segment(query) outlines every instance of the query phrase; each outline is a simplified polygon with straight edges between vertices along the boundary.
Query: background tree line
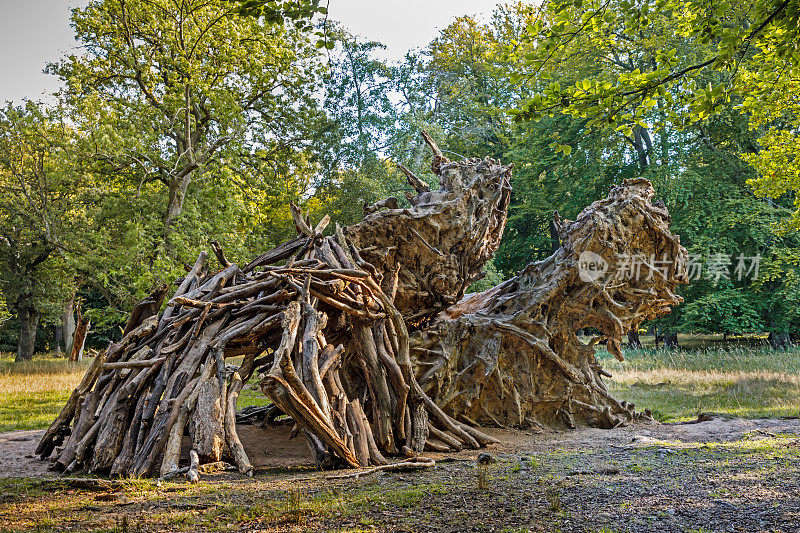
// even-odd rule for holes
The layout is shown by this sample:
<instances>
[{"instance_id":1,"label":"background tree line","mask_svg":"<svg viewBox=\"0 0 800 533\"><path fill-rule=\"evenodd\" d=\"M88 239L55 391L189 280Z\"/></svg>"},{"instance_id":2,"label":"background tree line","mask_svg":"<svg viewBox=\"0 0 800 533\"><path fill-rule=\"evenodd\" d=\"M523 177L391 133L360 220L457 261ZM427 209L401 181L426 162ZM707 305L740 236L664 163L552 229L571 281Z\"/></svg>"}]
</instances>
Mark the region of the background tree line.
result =
<instances>
[{"instance_id":1,"label":"background tree line","mask_svg":"<svg viewBox=\"0 0 800 533\"><path fill-rule=\"evenodd\" d=\"M477 288L487 287L553 251L549 224L555 214L570 219L624 178L649 177L672 215L672 227L692 254L706 258L727 254L762 257L758 278L705 277L680 288L686 303L656 325L664 332L769 333L779 346L799 329L800 249L797 237L797 61L797 2L732 4L728 9L685 2L554 0L540 7L519 3L498 6L489 21L457 17L436 39L397 62L380 60L381 43L364 40L329 20L316 2L99 0L73 12L73 28L83 51L46 68L65 82L57 104L7 104L0 116L0 349L17 349L18 359L30 358L34 350L69 346L78 309L82 320L91 320L90 346L117 338L127 310L157 286L179 277L211 239L221 242L231 260L245 261L293 234L288 202L300 203L317 219L327 212L342 225L360 220L364 204L392 195L403 201L406 186L394 166L397 161L432 179L417 131L425 127L452 157L495 157L514 164L512 211L501 249Z\"/></svg>"}]
</instances>

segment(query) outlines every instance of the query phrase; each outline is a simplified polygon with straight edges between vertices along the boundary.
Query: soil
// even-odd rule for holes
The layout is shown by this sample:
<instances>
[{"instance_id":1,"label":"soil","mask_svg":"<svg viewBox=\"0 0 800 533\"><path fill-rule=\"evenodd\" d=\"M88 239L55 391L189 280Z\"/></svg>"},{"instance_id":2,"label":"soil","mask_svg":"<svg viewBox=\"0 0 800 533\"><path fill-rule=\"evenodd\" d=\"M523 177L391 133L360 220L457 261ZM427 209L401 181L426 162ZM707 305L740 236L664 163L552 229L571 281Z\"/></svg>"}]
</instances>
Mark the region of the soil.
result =
<instances>
[{"instance_id":1,"label":"soil","mask_svg":"<svg viewBox=\"0 0 800 533\"><path fill-rule=\"evenodd\" d=\"M290 469L296 467L314 467L314 461L302 438L291 439L290 427L284 426L272 427L267 432L258 426L244 425L238 427L238 433L247 451L252 464L257 470L280 469ZM40 460L34 454L35 449L45 430L28 430L0 433L0 477L16 478L23 477L57 477L58 473L49 470L49 462ZM188 458L187 439L184 439L184 458Z\"/></svg>"},{"instance_id":2,"label":"soil","mask_svg":"<svg viewBox=\"0 0 800 533\"><path fill-rule=\"evenodd\" d=\"M77 520L74 508L61 515L50 504L51 529L84 529L118 524L122 515L138 525L130 531L171 531L179 528L162 513L192 512L189 530L203 530L221 527L244 531L264 530L513 531L615 532L620 531L800 531L800 419L745 420L716 417L710 420L681 424L640 423L611 430L589 429L541 433L492 429L486 431L504 442L489 449L491 462L483 480L479 475L475 457L486 450L429 455L437 460L435 468L423 471L371 474L358 479L330 480L327 473L315 472L303 438L291 439L286 427L266 432L255 426L243 426L240 434L257 471L253 479L227 473L205 476L204 488L153 489L151 495L125 495L122 503L91 502L92 514ZM55 475L32 454L41 431L20 431L0 434L0 475L11 477L46 477ZM24 515L30 497L0 497L0 521ZM276 519L275 512L253 512L257 505L283 510L298 490L304 503L296 505L303 520ZM239 507L250 510L230 517L219 510ZM38 527L35 517L24 523Z\"/></svg>"}]
</instances>

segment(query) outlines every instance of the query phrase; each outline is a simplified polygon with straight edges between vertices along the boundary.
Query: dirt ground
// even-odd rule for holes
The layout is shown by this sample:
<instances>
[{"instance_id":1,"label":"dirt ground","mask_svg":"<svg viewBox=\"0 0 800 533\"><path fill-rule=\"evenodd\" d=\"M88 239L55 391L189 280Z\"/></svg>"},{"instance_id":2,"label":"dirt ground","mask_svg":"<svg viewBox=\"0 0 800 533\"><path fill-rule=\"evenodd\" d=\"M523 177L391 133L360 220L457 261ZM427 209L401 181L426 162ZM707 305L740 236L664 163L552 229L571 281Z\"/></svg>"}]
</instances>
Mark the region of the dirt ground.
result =
<instances>
[{"instance_id":1,"label":"dirt ground","mask_svg":"<svg viewBox=\"0 0 800 533\"><path fill-rule=\"evenodd\" d=\"M315 472L303 439L289 440L288 430L265 432L257 427L243 427L241 436L257 470L253 479L229 473L207 475L200 484L137 482L100 491L87 491L53 480L47 464L32 455L41 431L23 431L0 434L0 475L26 480L0 480L0 532L24 529L48 530L161 531L191 530L281 531L288 530L339 531L567 531L571 532L664 531L800 531L800 419L745 420L720 418L687 424L640 424L612 430L585 429L540 433L487 429L503 443L487 450L493 456L484 480L479 476L475 459L479 451L429 455L438 461L433 470L371 474L358 479L332 480L329 473Z\"/></svg>"}]
</instances>

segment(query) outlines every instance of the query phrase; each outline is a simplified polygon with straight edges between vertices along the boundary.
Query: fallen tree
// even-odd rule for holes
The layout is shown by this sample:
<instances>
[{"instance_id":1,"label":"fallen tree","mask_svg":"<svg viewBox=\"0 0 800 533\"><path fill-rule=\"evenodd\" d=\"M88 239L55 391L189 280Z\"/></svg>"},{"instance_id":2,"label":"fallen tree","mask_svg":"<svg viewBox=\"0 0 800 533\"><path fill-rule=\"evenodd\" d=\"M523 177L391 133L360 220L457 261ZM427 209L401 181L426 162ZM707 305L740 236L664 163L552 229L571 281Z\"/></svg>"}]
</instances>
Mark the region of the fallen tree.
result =
<instances>
[{"instance_id":1,"label":"fallen tree","mask_svg":"<svg viewBox=\"0 0 800 533\"><path fill-rule=\"evenodd\" d=\"M402 209L394 198L366 208L363 222L325 236L328 216L315 225L293 205L292 213L299 237L270 250L242 268L229 262L216 242L213 249L223 269L209 273L206 253L201 254L160 315L146 316L163 295L163 287L135 309L121 341L111 344L94 362L36 449L43 458L54 454L54 467L71 473L78 470L115 475L170 475L179 470L182 442L187 431L199 463L218 461L227 451L242 474L253 470L236 430L237 400L243 385L255 375L277 411L296 423L320 467L383 465L391 455L415 456L425 450L478 448L495 441L475 427L478 421L521 425L531 420L558 421L545 413L567 414L604 413L581 419L605 426L634 418L636 411L611 399L604 391L592 347L575 345L574 331L579 327L596 326L614 352L625 329L660 314L679 301L669 290L681 279L684 251L667 228L668 214L651 204L652 189L647 181L627 182L606 200L593 204L573 223L559 223L564 246L545 262L532 264L516 278L480 295L461 298L496 250L504 229L510 196L510 168L490 159L450 162L424 133L434 155L432 169L440 184L436 190L401 166L416 194L407 193L410 207ZM577 252L594 249L600 255L626 250L668 253L674 267L655 282L577 285ZM489 370L498 369L501 387L492 388ZM530 377L509 374L518 364ZM234 356L243 358L236 367L225 361Z\"/></svg>"},{"instance_id":2,"label":"fallen tree","mask_svg":"<svg viewBox=\"0 0 800 533\"><path fill-rule=\"evenodd\" d=\"M649 180L637 178L612 189L608 197L587 207L575 221L555 220L561 247L545 261L532 263L513 278L489 290L469 296L446 310L430 328L415 332L411 339L411 352L420 372L418 380L424 391L451 415L469 424L489 426L575 426L579 424L610 428L643 416L649 418L649 412L637 413L634 405L611 398L603 382L604 371L595 357L595 344L603 342L610 353L622 360L621 339L628 331L636 331L641 323L664 315L683 300L672 292L677 284L686 281L687 254L678 237L670 233L668 211L651 203L654 192ZM595 330L598 335L586 344L575 334L580 330Z\"/></svg>"}]
</instances>

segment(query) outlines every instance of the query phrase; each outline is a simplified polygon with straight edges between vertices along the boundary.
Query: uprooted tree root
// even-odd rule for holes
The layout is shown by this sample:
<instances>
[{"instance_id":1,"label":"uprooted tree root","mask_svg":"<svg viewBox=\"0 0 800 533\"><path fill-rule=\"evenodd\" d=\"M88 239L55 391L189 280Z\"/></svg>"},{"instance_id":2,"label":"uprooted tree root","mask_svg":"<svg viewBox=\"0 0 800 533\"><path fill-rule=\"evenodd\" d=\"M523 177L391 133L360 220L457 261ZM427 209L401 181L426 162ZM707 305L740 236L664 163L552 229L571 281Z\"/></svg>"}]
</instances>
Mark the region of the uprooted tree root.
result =
<instances>
[{"instance_id":1,"label":"uprooted tree root","mask_svg":"<svg viewBox=\"0 0 800 533\"><path fill-rule=\"evenodd\" d=\"M229 262L216 242L211 245L223 269L208 273L206 253L201 254L160 315L153 315L164 297L163 289L135 307L122 338L99 355L39 444L37 454L54 457L54 466L67 472L84 471L122 476L168 476L178 472L182 441L187 430L199 464L218 461L226 450L244 475L254 471L236 431L236 405L241 388L255 373L261 377L261 388L279 413L296 423L320 467L386 465L388 456L416 457L422 452L478 448L496 441L476 428L475 422L518 425L533 421L575 423L576 413L589 413L580 420L608 427L637 416L631 407L615 402L604 389L593 347L578 342L575 329L597 327L617 354L620 335L643 320L663 314L680 299L670 291L683 277L685 252L667 228L668 214L651 204L652 188L646 180L628 182L585 210L575 223L559 223L563 247L545 262L531 264L515 278L487 292L461 299L497 249L504 228L510 196L510 168L490 159L450 162L423 132L434 154L432 169L441 184L437 191L402 167L416 194L406 194L411 207L402 210L395 198L366 207L364 221L324 236L328 216L315 225L292 205L298 237L267 252L243 268ZM613 278L581 283L577 267L581 251L592 251L615 265L613 254L626 250L638 254L667 254L671 267L645 281ZM238 367L226 363L226 358L243 357ZM429 463L415 460L415 468Z\"/></svg>"},{"instance_id":2,"label":"uprooted tree root","mask_svg":"<svg viewBox=\"0 0 800 533\"><path fill-rule=\"evenodd\" d=\"M601 378L608 375L595 358L595 345L602 340L611 354L622 360L621 339L628 331L636 330L641 322L662 316L683 300L672 292L677 284L686 281L687 254L679 239L669 231L667 211L651 202L654 192L648 179L635 179L613 188L608 197L587 207L574 221L555 220L562 246L546 260L530 264L515 277L487 291L470 295L444 312L432 326L413 334L411 353L417 365L426 370L417 378L424 391L451 415L465 422L487 426L566 426L587 425L610 428L650 414L636 412L634 405L611 398ZM576 331L591 328L600 334L586 345L578 338Z\"/></svg>"}]
</instances>

